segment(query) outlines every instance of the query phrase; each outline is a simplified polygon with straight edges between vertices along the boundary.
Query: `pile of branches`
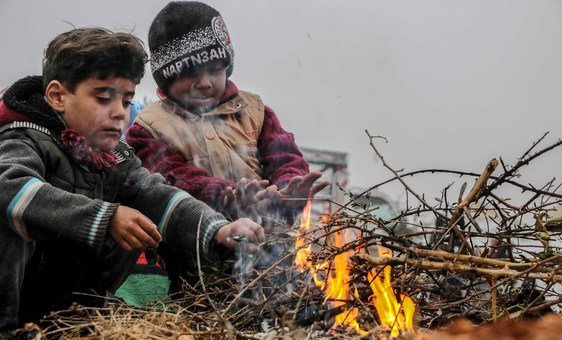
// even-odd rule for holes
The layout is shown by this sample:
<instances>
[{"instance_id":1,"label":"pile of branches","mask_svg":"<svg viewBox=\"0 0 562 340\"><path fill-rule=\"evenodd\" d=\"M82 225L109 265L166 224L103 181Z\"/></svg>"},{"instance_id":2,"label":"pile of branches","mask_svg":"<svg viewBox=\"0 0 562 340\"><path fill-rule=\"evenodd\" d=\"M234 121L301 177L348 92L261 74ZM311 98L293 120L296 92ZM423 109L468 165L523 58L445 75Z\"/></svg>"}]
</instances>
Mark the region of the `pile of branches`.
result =
<instances>
[{"instance_id":1,"label":"pile of branches","mask_svg":"<svg viewBox=\"0 0 562 340\"><path fill-rule=\"evenodd\" d=\"M556 310L562 303L561 293L562 273L560 266L562 262L561 242L562 218L560 185L553 179L540 186L520 184L520 168L560 146L561 140L538 150L538 145L546 138L546 133L526 151L513 166L508 166L501 160L492 159L481 174L458 171L432 169L406 173L394 170L386 161L374 143L380 137L372 136L367 132L373 149L387 169L393 173L393 178L370 189L398 180L409 194L408 200L416 201L418 205L406 209L393 221L381 221L380 227L387 232L381 236L371 236L383 245L395 251L395 258L375 258L365 255L358 255L359 259L373 266L388 264L401 269L401 287L415 300L418 307L418 321L421 327L440 327L461 316L477 323L496 320L503 317L515 318L540 315ZM435 206L409 187L405 178L423 173L446 173L474 179L471 189L467 192L467 181L462 185L457 199L448 198L448 188L444 189ZM504 186L513 186L529 196L521 204L515 204L513 199L505 199L495 192ZM400 221L409 221L408 217L425 215L434 216L434 223L424 225L423 223L398 226ZM500 163L502 173L494 175Z\"/></svg>"},{"instance_id":2,"label":"pile of branches","mask_svg":"<svg viewBox=\"0 0 562 340\"><path fill-rule=\"evenodd\" d=\"M370 337L387 337L389 330L380 325L380 319L371 301L373 293L366 274L373 271L381 272L384 266L392 266L392 285L397 293L409 296L416 306L417 332L442 327L461 316L477 324L508 318L542 315L556 310L562 304L561 287L562 282L560 236L562 221L554 212L562 204L562 195L554 179L541 186L525 185L518 182L519 169L561 145L561 140L537 151L546 134L536 142L511 167L493 158L481 173L431 169L407 173L395 170L387 163L375 144L380 137L367 134L372 148L393 177L372 187L359 195L347 194L350 200L329 217L313 221L312 231L307 235L299 235L299 226L273 234L255 253L240 254L238 262L211 272L199 272L199 282L184 287L183 295L172 303L158 304L149 308L136 308L110 301L107 309L94 309L77 306L70 310L53 313L45 320L48 325L40 330L45 337L180 338L248 338L252 339L303 338L354 338L363 336L348 328L333 328L334 316L352 308L358 308L357 321ZM308 246L314 250L309 256L310 264L329 263L338 255L352 251L350 274L350 298L343 301L326 301L323 288L315 284L312 273L295 267L293 263L296 252ZM407 184L407 177L436 173L450 174L468 179L452 200L448 188L444 189L440 198L431 203ZM408 194L403 209L396 217L385 219L377 215L377 207L365 200L392 182L400 182ZM531 196L523 203L515 204L496 193L499 187L514 186ZM336 246L330 241L334 235L348 230L358 237L344 245ZM378 257L373 250L381 246L393 251L392 257ZM294 246L295 236L306 237L309 242L296 250ZM324 269L324 278L334 274L329 266Z\"/></svg>"}]
</instances>

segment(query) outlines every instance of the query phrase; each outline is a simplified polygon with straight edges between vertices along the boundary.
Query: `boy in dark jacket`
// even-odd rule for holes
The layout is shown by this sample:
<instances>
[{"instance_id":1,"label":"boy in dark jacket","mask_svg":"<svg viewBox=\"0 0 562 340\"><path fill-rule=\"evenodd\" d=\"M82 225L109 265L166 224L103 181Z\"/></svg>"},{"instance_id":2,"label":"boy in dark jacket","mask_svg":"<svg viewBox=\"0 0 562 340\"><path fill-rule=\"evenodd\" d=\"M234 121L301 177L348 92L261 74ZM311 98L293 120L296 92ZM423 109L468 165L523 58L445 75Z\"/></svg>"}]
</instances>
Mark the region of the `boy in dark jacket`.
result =
<instances>
[{"instance_id":1,"label":"boy in dark jacket","mask_svg":"<svg viewBox=\"0 0 562 340\"><path fill-rule=\"evenodd\" d=\"M135 149L144 166L152 171L161 173L170 183L189 192L215 209L233 217L250 216L258 221L261 215L271 215L272 211L282 212L279 217L295 215L308 199L329 183L313 184L321 176L320 172L309 172L309 167L295 143L293 135L283 129L273 110L265 106L258 95L239 90L229 78L233 70L234 52L226 26L218 11L201 2L179 1L170 3L158 13L149 30L149 44L152 73L158 87L159 101L144 108L127 134L127 140Z\"/></svg>"},{"instance_id":2,"label":"boy in dark jacket","mask_svg":"<svg viewBox=\"0 0 562 340\"><path fill-rule=\"evenodd\" d=\"M51 41L45 52L42 77L26 77L7 89L0 103L0 248L0 331L12 329L29 320L34 320L50 310L65 307L80 298L72 292L106 295L113 293L125 279L141 251L165 243L171 248L183 249L190 266L198 254L204 264L224 249L237 247L233 237L239 234L254 242L265 239L262 227L246 218L230 223L221 215L183 191L168 185L159 174L151 174L142 167L132 148L119 141L129 119L129 106L143 73L147 57L140 40L129 34L112 32L101 28L80 28L61 34ZM81 303L100 303L83 296Z\"/></svg>"}]
</instances>

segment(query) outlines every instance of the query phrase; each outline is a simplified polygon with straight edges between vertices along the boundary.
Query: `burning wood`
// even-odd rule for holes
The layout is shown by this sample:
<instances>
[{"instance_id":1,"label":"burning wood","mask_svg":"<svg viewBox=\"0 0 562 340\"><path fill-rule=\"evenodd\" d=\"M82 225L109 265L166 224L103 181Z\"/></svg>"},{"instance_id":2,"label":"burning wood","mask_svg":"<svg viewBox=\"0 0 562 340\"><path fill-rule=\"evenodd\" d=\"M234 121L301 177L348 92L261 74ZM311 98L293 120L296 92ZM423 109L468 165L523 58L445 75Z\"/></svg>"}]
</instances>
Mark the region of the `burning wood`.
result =
<instances>
[{"instance_id":1,"label":"burning wood","mask_svg":"<svg viewBox=\"0 0 562 340\"><path fill-rule=\"evenodd\" d=\"M533 153L542 138L526 151L515 165L509 167L502 160L490 162L482 173L432 169L408 173L392 170L375 146L376 137L369 135L373 149L393 175L392 179L373 186L372 191L392 182L400 182L407 192L403 211L393 219L383 220L372 213L374 208L352 196L335 214L316 220L311 217L311 204L306 204L299 227L274 234L253 255L244 269L226 276L222 267L213 275L200 278L204 281L193 287L186 285L183 297L173 303L140 310L117 304L112 308L102 310L80 309L56 313L47 318L43 334L56 336L66 333L94 336L114 336L103 327L117 327L115 322L122 322L121 329L141 329L140 323L160 333L156 337L238 338L352 338L361 335L393 338L415 333L421 338L433 338L427 330L443 327L462 316L474 326L505 319L515 319L549 313L561 306L562 256L560 245L560 208L562 201L559 185L553 180L541 185L522 185L519 179L519 170L540 156L560 145L560 141ZM464 195L466 185L451 199L450 186L432 203L408 185L405 177L425 175L452 174L476 179L471 189ZM522 201L503 199L496 189L502 186L512 186L528 194ZM262 260L275 249L273 260ZM500 168L504 173L493 176Z\"/></svg>"}]
</instances>

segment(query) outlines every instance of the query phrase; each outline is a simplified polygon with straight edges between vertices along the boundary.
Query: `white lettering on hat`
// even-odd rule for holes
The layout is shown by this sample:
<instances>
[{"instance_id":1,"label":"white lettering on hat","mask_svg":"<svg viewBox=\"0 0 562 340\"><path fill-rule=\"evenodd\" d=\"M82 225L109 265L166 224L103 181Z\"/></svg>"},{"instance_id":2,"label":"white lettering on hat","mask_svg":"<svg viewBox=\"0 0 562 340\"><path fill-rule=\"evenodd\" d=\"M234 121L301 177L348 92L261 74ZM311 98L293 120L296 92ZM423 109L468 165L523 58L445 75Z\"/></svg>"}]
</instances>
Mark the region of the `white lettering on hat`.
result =
<instances>
[{"instance_id":1,"label":"white lettering on hat","mask_svg":"<svg viewBox=\"0 0 562 340\"><path fill-rule=\"evenodd\" d=\"M226 59L227 57L226 50L223 48L219 48L218 51L219 57L217 58L222 58Z\"/></svg>"},{"instance_id":2,"label":"white lettering on hat","mask_svg":"<svg viewBox=\"0 0 562 340\"><path fill-rule=\"evenodd\" d=\"M181 69L183 65L182 66L182 61L177 61L175 64L176 69L178 73L181 72Z\"/></svg>"},{"instance_id":3,"label":"white lettering on hat","mask_svg":"<svg viewBox=\"0 0 562 340\"><path fill-rule=\"evenodd\" d=\"M201 58L200 54L194 54L196 55L191 55L189 59L191 60L192 65L200 64L201 62ZM189 68L189 60L185 62L188 66Z\"/></svg>"},{"instance_id":4,"label":"white lettering on hat","mask_svg":"<svg viewBox=\"0 0 562 340\"><path fill-rule=\"evenodd\" d=\"M210 60L219 59L219 56L216 50L217 49L212 49L210 52Z\"/></svg>"},{"instance_id":5,"label":"white lettering on hat","mask_svg":"<svg viewBox=\"0 0 562 340\"><path fill-rule=\"evenodd\" d=\"M207 51L203 51L200 53L202 57L201 59L203 64L204 63L209 61L208 53Z\"/></svg>"},{"instance_id":6,"label":"white lettering on hat","mask_svg":"<svg viewBox=\"0 0 562 340\"><path fill-rule=\"evenodd\" d=\"M218 48L213 48L207 51L202 51L198 53L183 58L173 63L168 66L162 68L162 75L167 79L174 76L182 71L183 67L187 68L194 67L198 65L203 64L210 61L223 59L227 59L227 51L223 46Z\"/></svg>"}]
</instances>

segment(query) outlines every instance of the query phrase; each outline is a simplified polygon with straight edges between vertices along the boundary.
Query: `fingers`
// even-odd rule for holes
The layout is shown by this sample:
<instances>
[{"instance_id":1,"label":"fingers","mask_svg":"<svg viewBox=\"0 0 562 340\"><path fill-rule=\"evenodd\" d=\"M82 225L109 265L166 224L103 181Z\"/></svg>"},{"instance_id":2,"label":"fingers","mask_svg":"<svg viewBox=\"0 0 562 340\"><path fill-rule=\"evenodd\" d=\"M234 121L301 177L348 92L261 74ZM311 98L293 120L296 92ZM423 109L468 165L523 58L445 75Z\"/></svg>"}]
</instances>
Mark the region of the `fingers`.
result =
<instances>
[{"instance_id":1,"label":"fingers","mask_svg":"<svg viewBox=\"0 0 562 340\"><path fill-rule=\"evenodd\" d=\"M282 191L285 189L279 190L278 190L277 186L271 186L266 189L267 193L266 198L270 200L273 204L282 204L283 202L283 198L286 197L290 197L290 195L288 195L284 192Z\"/></svg>"},{"instance_id":2,"label":"fingers","mask_svg":"<svg viewBox=\"0 0 562 340\"><path fill-rule=\"evenodd\" d=\"M228 187L225 189L224 196L224 202L223 202L225 207L228 208L232 207L235 201L235 195L234 191L232 187Z\"/></svg>"},{"instance_id":3,"label":"fingers","mask_svg":"<svg viewBox=\"0 0 562 340\"><path fill-rule=\"evenodd\" d=\"M300 176L296 176L292 178L291 178L289 182L285 188L283 188L283 190L289 193L296 192L299 187L303 184L304 178L305 177Z\"/></svg>"},{"instance_id":4,"label":"fingers","mask_svg":"<svg viewBox=\"0 0 562 340\"><path fill-rule=\"evenodd\" d=\"M265 189L263 189L257 192L256 193L255 195L256 201L260 201L267 198L268 193L267 188Z\"/></svg>"},{"instance_id":5,"label":"fingers","mask_svg":"<svg viewBox=\"0 0 562 340\"><path fill-rule=\"evenodd\" d=\"M329 182L324 182L314 185L314 182L319 179L322 175L322 173L318 171L313 171L308 174L304 176L296 176L291 179L286 187L281 191L289 197L298 198L309 198L313 196L320 191L329 185Z\"/></svg>"},{"instance_id":6,"label":"fingers","mask_svg":"<svg viewBox=\"0 0 562 340\"><path fill-rule=\"evenodd\" d=\"M146 216L137 210L121 205L115 211L108 226L108 233L117 244L127 251L143 250L149 247L157 247L162 238L155 224Z\"/></svg>"},{"instance_id":7,"label":"fingers","mask_svg":"<svg viewBox=\"0 0 562 340\"><path fill-rule=\"evenodd\" d=\"M317 171L314 171L304 176L301 185L304 187L311 188L314 183L317 179L318 180L322 175L323 174Z\"/></svg>"},{"instance_id":8,"label":"fingers","mask_svg":"<svg viewBox=\"0 0 562 340\"><path fill-rule=\"evenodd\" d=\"M263 227L249 219L248 220L247 218L243 220L247 223L248 230L249 229L253 232L254 238L256 242L261 242L265 241L265 232L263 228Z\"/></svg>"},{"instance_id":9,"label":"fingers","mask_svg":"<svg viewBox=\"0 0 562 340\"><path fill-rule=\"evenodd\" d=\"M330 183L326 181L312 186L310 190L311 196L312 197L317 193L319 192L328 186L329 186Z\"/></svg>"},{"instance_id":10,"label":"fingers","mask_svg":"<svg viewBox=\"0 0 562 340\"><path fill-rule=\"evenodd\" d=\"M142 229L138 230L134 235L136 239L143 243L146 247L156 248L160 242L161 242L162 238L156 227L152 222L150 225L141 225Z\"/></svg>"},{"instance_id":11,"label":"fingers","mask_svg":"<svg viewBox=\"0 0 562 340\"><path fill-rule=\"evenodd\" d=\"M139 226L134 228L128 232L121 235L117 237L116 242L124 249L129 252L137 250L145 250L150 247L154 248L158 247L158 243L160 242L161 238L155 226L153 227L156 232L156 236L152 236L146 232Z\"/></svg>"},{"instance_id":12,"label":"fingers","mask_svg":"<svg viewBox=\"0 0 562 340\"><path fill-rule=\"evenodd\" d=\"M135 250L128 242L121 238L122 239L114 239L114 240L118 245L119 246L123 249L128 252L132 252Z\"/></svg>"},{"instance_id":13,"label":"fingers","mask_svg":"<svg viewBox=\"0 0 562 340\"><path fill-rule=\"evenodd\" d=\"M269 183L269 180L259 180L255 179L250 181L243 179L239 181L238 186L236 191L238 195L239 203L241 208L244 208L255 203L260 199L257 194L266 188Z\"/></svg>"},{"instance_id":14,"label":"fingers","mask_svg":"<svg viewBox=\"0 0 562 340\"><path fill-rule=\"evenodd\" d=\"M309 178L312 179L312 183L313 182L322 177L322 173L319 171L311 171L310 173L305 176L305 178Z\"/></svg>"},{"instance_id":15,"label":"fingers","mask_svg":"<svg viewBox=\"0 0 562 340\"><path fill-rule=\"evenodd\" d=\"M261 226L247 218L242 218L224 226L218 230L215 236L218 242L229 248L235 248L243 244L246 240L255 243L265 241L265 234L264 230Z\"/></svg>"},{"instance_id":16,"label":"fingers","mask_svg":"<svg viewBox=\"0 0 562 340\"><path fill-rule=\"evenodd\" d=\"M242 218L232 223L231 237L237 236L237 235L246 237L249 241L256 242L265 241L265 234L263 228L259 225L251 220L247 218Z\"/></svg>"}]
</instances>

